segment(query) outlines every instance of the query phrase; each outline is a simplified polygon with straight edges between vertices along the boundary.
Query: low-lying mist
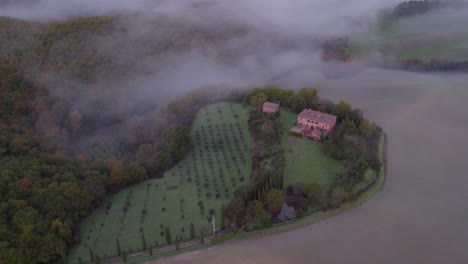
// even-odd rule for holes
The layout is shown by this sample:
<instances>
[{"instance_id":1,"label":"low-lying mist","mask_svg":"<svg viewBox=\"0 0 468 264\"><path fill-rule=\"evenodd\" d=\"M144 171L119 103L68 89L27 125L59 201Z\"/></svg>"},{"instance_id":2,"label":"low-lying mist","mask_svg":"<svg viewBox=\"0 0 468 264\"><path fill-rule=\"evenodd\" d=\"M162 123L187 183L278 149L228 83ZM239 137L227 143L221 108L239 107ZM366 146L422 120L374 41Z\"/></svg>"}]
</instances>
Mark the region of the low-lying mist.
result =
<instances>
[{"instance_id":1,"label":"low-lying mist","mask_svg":"<svg viewBox=\"0 0 468 264\"><path fill-rule=\"evenodd\" d=\"M248 87L274 84L278 78L293 71L306 68L317 69L323 66L320 57L320 48L323 38L348 35L364 30L375 21L378 8L388 7L391 3L365 0L353 2L352 6L341 0L327 1L265 1L261 0L247 1L151 1L147 0L133 1L71 1L43 0L31 3L25 2L6 2L0 11L0 15L41 22L46 24L54 21L52 25L67 23L66 19L74 19L80 22L76 17L96 15L112 16L111 26L103 32L98 31L76 37L82 42L78 52L74 52L75 40L72 32L51 43L43 61L61 65L62 59L59 55L65 53L65 57L79 60L83 52L98 61L94 64L106 64L105 70L95 70L93 81L84 82L75 75L84 66L79 65L76 71L68 72L41 69L37 64L30 67L55 93L70 100L76 110L86 114L115 112L115 102L123 99L137 105L147 104L160 106L192 89L204 86L231 87ZM42 44L42 36L30 41ZM310 86L315 85L311 77ZM90 25L84 24L85 29Z\"/></svg>"}]
</instances>

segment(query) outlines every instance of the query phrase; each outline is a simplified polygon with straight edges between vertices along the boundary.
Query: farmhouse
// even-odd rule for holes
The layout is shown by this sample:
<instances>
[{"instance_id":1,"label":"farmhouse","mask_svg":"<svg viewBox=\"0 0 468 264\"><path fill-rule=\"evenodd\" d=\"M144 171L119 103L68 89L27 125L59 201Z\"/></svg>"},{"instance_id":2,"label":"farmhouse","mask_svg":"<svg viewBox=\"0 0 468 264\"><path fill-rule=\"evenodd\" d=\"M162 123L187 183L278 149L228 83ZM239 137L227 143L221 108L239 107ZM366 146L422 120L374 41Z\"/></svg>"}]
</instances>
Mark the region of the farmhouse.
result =
<instances>
[{"instance_id":1,"label":"farmhouse","mask_svg":"<svg viewBox=\"0 0 468 264\"><path fill-rule=\"evenodd\" d=\"M305 109L297 116L297 123L291 128L290 132L296 134L300 134L314 140L319 141L321 137L322 133L326 135L332 130L336 123L336 116L309 109Z\"/></svg>"},{"instance_id":2,"label":"farmhouse","mask_svg":"<svg viewBox=\"0 0 468 264\"><path fill-rule=\"evenodd\" d=\"M280 105L275 103L269 102L265 102L263 105L263 112L266 113L276 113L280 109Z\"/></svg>"}]
</instances>

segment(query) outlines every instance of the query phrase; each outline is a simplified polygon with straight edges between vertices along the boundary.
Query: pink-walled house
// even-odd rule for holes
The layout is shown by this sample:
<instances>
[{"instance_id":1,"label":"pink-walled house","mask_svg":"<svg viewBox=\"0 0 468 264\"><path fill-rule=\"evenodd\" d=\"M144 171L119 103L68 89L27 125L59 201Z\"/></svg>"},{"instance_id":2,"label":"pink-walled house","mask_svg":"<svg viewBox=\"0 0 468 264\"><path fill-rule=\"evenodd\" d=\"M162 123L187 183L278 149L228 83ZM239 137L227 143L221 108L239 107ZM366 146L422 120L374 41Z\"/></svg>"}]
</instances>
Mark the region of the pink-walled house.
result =
<instances>
[{"instance_id":1,"label":"pink-walled house","mask_svg":"<svg viewBox=\"0 0 468 264\"><path fill-rule=\"evenodd\" d=\"M327 133L331 131L335 125L337 117L333 115L320 112L309 109L305 109L298 115L297 120L297 124L309 128L321 130L323 129Z\"/></svg>"},{"instance_id":2,"label":"pink-walled house","mask_svg":"<svg viewBox=\"0 0 468 264\"><path fill-rule=\"evenodd\" d=\"M302 135L317 141L319 141L323 130L324 135L326 135L331 131L336 124L336 116L309 109L304 109L297 117L297 123L290 131L296 134L302 134Z\"/></svg>"}]
</instances>

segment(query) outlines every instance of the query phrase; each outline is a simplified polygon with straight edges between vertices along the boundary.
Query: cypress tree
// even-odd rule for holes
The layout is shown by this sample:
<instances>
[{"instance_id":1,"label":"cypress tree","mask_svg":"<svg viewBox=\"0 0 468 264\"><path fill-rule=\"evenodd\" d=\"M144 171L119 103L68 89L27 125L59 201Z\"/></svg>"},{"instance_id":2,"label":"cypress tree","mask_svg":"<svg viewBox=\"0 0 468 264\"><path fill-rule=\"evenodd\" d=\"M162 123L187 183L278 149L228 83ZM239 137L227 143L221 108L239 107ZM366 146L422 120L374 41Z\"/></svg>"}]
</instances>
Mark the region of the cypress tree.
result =
<instances>
[{"instance_id":1,"label":"cypress tree","mask_svg":"<svg viewBox=\"0 0 468 264\"><path fill-rule=\"evenodd\" d=\"M121 257L122 255L122 261L126 263L127 261L127 254L125 250L123 251Z\"/></svg>"},{"instance_id":2,"label":"cypress tree","mask_svg":"<svg viewBox=\"0 0 468 264\"><path fill-rule=\"evenodd\" d=\"M117 255L120 256L121 256L121 250L120 243L118 237L116 239L116 243Z\"/></svg>"},{"instance_id":3,"label":"cypress tree","mask_svg":"<svg viewBox=\"0 0 468 264\"><path fill-rule=\"evenodd\" d=\"M147 246L145 236L143 231L141 234L141 238L142 242L143 250L146 250L147 248Z\"/></svg>"},{"instance_id":4,"label":"cypress tree","mask_svg":"<svg viewBox=\"0 0 468 264\"><path fill-rule=\"evenodd\" d=\"M193 239L195 238L195 227L193 223L191 223L190 226L190 238Z\"/></svg>"},{"instance_id":5,"label":"cypress tree","mask_svg":"<svg viewBox=\"0 0 468 264\"><path fill-rule=\"evenodd\" d=\"M203 229L202 227L200 233L201 231L201 243L203 247L204 244L204 234Z\"/></svg>"},{"instance_id":6,"label":"cypress tree","mask_svg":"<svg viewBox=\"0 0 468 264\"><path fill-rule=\"evenodd\" d=\"M225 209L223 203L221 206L221 229L224 230L225 228Z\"/></svg>"},{"instance_id":7,"label":"cypress tree","mask_svg":"<svg viewBox=\"0 0 468 264\"><path fill-rule=\"evenodd\" d=\"M60 251L62 260L64 264L67 264L66 256L66 252L64 244L62 242L58 245L60 245Z\"/></svg>"},{"instance_id":8,"label":"cypress tree","mask_svg":"<svg viewBox=\"0 0 468 264\"><path fill-rule=\"evenodd\" d=\"M168 245L171 244L172 241L171 236L170 230L167 226L165 229L165 234L166 242Z\"/></svg>"},{"instance_id":9,"label":"cypress tree","mask_svg":"<svg viewBox=\"0 0 468 264\"><path fill-rule=\"evenodd\" d=\"M89 245L88 249L89 247L90 261L94 261L94 255L91 247Z\"/></svg>"}]
</instances>

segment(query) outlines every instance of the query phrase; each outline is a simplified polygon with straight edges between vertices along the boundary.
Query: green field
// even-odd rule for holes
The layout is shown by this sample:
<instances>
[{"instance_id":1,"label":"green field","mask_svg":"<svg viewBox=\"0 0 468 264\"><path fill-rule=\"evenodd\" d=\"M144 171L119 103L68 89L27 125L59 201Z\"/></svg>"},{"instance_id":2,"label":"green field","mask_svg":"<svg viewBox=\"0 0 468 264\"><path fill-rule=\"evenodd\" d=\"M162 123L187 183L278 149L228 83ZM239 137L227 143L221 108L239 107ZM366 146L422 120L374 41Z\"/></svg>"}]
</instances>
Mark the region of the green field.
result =
<instances>
[{"instance_id":1,"label":"green field","mask_svg":"<svg viewBox=\"0 0 468 264\"><path fill-rule=\"evenodd\" d=\"M219 103L205 107L198 113L191 130L194 147L181 162L165 174L164 178L148 180L128 188L109 198L89 217L80 224L81 236L81 243L70 251L69 256L70 263L78 263L80 258L84 261L89 261L89 246L101 257L116 255L116 238L119 238L122 250L131 251L143 250L142 234L143 232L147 245L166 244L164 232L165 228L169 226L173 242L176 235L181 235L185 239L189 239L189 226L193 222L198 237L200 228L210 229L210 211L214 210L219 228L220 206L227 203L235 189L248 181L251 167L251 161L249 152L252 142L247 124L248 114L248 109L239 104L227 103Z\"/></svg>"},{"instance_id":2,"label":"green field","mask_svg":"<svg viewBox=\"0 0 468 264\"><path fill-rule=\"evenodd\" d=\"M283 108L281 112L282 137L282 144L285 150L286 163L285 176L285 186L292 184L299 180L303 181L305 184L317 182L325 189L330 185L335 175L342 167L342 163L326 156L322 152L320 148L320 143L308 139L291 136L288 135L288 131L296 121L296 114Z\"/></svg>"},{"instance_id":3,"label":"green field","mask_svg":"<svg viewBox=\"0 0 468 264\"><path fill-rule=\"evenodd\" d=\"M359 56L373 51L377 51L387 54L393 54L402 59L414 59L427 60L434 59L455 61L468 60L468 31L465 25L468 21L467 12L465 9L448 13L448 11L443 11L385 22L380 25L373 28L366 32L362 32L352 37L352 41L350 47L350 51L353 56Z\"/></svg>"}]
</instances>

